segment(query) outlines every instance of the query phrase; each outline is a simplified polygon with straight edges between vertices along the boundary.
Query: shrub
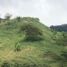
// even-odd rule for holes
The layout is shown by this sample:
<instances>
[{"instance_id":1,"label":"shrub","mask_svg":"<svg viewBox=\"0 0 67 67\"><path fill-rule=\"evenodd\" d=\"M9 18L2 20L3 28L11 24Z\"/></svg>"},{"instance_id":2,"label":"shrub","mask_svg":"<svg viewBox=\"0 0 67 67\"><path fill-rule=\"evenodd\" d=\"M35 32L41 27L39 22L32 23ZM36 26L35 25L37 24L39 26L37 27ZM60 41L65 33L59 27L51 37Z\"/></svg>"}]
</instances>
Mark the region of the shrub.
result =
<instances>
[{"instance_id":1,"label":"shrub","mask_svg":"<svg viewBox=\"0 0 67 67\"><path fill-rule=\"evenodd\" d=\"M67 51L63 51L61 55L64 61L67 61Z\"/></svg>"},{"instance_id":2,"label":"shrub","mask_svg":"<svg viewBox=\"0 0 67 67\"><path fill-rule=\"evenodd\" d=\"M10 67L12 65L10 63L6 62L5 62L0 66L3 67Z\"/></svg>"},{"instance_id":3,"label":"shrub","mask_svg":"<svg viewBox=\"0 0 67 67\"><path fill-rule=\"evenodd\" d=\"M25 41L38 41L43 39L42 36L42 31L38 28L35 26L31 24L26 24L21 27L21 31L24 31L25 33Z\"/></svg>"},{"instance_id":4,"label":"shrub","mask_svg":"<svg viewBox=\"0 0 67 67\"><path fill-rule=\"evenodd\" d=\"M22 18L20 17L18 17L16 18L19 23Z\"/></svg>"},{"instance_id":5,"label":"shrub","mask_svg":"<svg viewBox=\"0 0 67 67\"><path fill-rule=\"evenodd\" d=\"M15 51L21 51L20 45L16 43L15 46Z\"/></svg>"},{"instance_id":6,"label":"shrub","mask_svg":"<svg viewBox=\"0 0 67 67\"><path fill-rule=\"evenodd\" d=\"M66 46L67 44L67 34L62 32L63 33L59 33L55 36L57 36L55 39L57 45L59 45Z\"/></svg>"},{"instance_id":7,"label":"shrub","mask_svg":"<svg viewBox=\"0 0 67 67\"><path fill-rule=\"evenodd\" d=\"M23 67L22 64L18 63L16 63L15 62L14 67Z\"/></svg>"}]
</instances>

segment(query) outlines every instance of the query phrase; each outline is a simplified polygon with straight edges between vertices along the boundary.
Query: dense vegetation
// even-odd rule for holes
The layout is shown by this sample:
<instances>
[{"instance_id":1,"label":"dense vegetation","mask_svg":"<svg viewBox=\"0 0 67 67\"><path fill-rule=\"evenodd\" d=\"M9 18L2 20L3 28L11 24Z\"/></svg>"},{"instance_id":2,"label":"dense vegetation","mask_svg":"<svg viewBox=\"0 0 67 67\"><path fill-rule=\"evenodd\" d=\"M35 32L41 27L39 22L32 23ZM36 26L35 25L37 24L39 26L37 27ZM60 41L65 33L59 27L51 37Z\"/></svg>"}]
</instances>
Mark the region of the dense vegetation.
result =
<instances>
[{"instance_id":1,"label":"dense vegetation","mask_svg":"<svg viewBox=\"0 0 67 67\"><path fill-rule=\"evenodd\" d=\"M67 24L63 24L63 25L51 26L50 28L56 31L58 31L63 32L61 31L67 32Z\"/></svg>"},{"instance_id":2,"label":"dense vegetation","mask_svg":"<svg viewBox=\"0 0 67 67\"><path fill-rule=\"evenodd\" d=\"M46 26L41 23L40 22L38 18L26 17L19 17L12 19L10 19L10 16L12 15L7 15L5 19L1 18L0 21L0 67L67 67L67 33L65 32L58 32L54 30L52 30Z\"/></svg>"},{"instance_id":3,"label":"dense vegetation","mask_svg":"<svg viewBox=\"0 0 67 67\"><path fill-rule=\"evenodd\" d=\"M29 23L30 24L26 24L21 27L21 31L24 31L26 35L25 40L26 41L39 41L43 39L42 36L42 31L40 29Z\"/></svg>"}]
</instances>

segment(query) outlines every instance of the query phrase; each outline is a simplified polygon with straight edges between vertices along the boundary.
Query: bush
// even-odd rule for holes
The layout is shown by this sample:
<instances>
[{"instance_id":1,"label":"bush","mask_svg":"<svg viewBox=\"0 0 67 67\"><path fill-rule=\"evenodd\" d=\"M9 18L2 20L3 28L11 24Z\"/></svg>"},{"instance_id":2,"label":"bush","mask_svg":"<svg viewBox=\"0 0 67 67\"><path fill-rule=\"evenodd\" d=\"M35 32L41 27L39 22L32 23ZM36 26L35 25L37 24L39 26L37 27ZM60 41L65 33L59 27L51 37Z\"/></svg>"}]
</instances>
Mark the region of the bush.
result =
<instances>
[{"instance_id":1,"label":"bush","mask_svg":"<svg viewBox=\"0 0 67 67\"><path fill-rule=\"evenodd\" d=\"M25 41L39 41L43 39L42 36L42 31L38 28L31 24L26 24L21 27L21 31L24 31L25 33Z\"/></svg>"},{"instance_id":2,"label":"bush","mask_svg":"<svg viewBox=\"0 0 67 67\"><path fill-rule=\"evenodd\" d=\"M16 43L15 46L15 51L21 51L20 45Z\"/></svg>"},{"instance_id":3,"label":"bush","mask_svg":"<svg viewBox=\"0 0 67 67\"><path fill-rule=\"evenodd\" d=\"M22 17L17 17L16 19L19 23L21 21Z\"/></svg>"},{"instance_id":4,"label":"bush","mask_svg":"<svg viewBox=\"0 0 67 67\"><path fill-rule=\"evenodd\" d=\"M67 51L63 51L61 55L64 61L67 61Z\"/></svg>"},{"instance_id":5,"label":"bush","mask_svg":"<svg viewBox=\"0 0 67 67\"><path fill-rule=\"evenodd\" d=\"M6 62L5 62L0 66L3 67L10 67L12 65L10 63Z\"/></svg>"},{"instance_id":6,"label":"bush","mask_svg":"<svg viewBox=\"0 0 67 67\"><path fill-rule=\"evenodd\" d=\"M66 46L67 44L67 34L63 32L61 33L57 33L56 36L55 40L57 45Z\"/></svg>"},{"instance_id":7,"label":"bush","mask_svg":"<svg viewBox=\"0 0 67 67\"><path fill-rule=\"evenodd\" d=\"M15 62L14 67L23 67L23 65L18 63L16 63Z\"/></svg>"}]
</instances>

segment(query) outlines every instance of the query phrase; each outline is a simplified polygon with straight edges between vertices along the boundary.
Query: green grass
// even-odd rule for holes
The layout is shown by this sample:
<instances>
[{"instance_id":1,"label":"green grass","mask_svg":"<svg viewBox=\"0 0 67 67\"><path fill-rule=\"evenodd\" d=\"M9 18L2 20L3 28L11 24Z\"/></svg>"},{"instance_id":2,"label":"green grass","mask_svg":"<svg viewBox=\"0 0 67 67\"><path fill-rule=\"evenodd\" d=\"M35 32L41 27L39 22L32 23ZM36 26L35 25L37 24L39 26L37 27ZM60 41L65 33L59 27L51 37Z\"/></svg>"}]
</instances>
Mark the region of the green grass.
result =
<instances>
[{"instance_id":1,"label":"green grass","mask_svg":"<svg viewBox=\"0 0 67 67\"><path fill-rule=\"evenodd\" d=\"M40 28L43 32L44 41L43 39L43 41L29 42L23 42L24 37L24 33L22 32L21 34L19 31L21 26L24 24L23 19L19 22L17 22L17 19L12 19L14 20L11 20L7 22L1 23L0 26L0 67L1 67L2 64L7 61L8 62L14 64L17 62L18 63L23 64L21 65L25 64L29 64L27 65L30 67L29 65L34 64L36 64L34 67L60 67L60 63L55 61L52 57L47 58L49 57L47 55L45 58L45 53L49 51L54 53L58 55L62 54L61 53L64 49L64 47L63 46L59 46L55 44L55 41L51 38L54 37L53 34L49 28L42 24L41 23L32 21L31 23L36 26ZM15 51L15 47L16 43L18 45L20 45L21 51ZM28 23L30 23L29 21ZM13 67L12 65L11 67ZM30 66L32 67L34 66Z\"/></svg>"}]
</instances>

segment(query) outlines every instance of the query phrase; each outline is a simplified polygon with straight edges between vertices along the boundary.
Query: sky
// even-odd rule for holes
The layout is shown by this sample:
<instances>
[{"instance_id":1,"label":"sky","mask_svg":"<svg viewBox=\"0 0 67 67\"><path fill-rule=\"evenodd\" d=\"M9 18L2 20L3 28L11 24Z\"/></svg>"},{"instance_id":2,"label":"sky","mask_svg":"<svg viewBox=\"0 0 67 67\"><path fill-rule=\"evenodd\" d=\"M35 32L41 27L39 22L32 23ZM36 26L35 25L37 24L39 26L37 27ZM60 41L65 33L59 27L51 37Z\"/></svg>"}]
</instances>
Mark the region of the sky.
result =
<instances>
[{"instance_id":1,"label":"sky","mask_svg":"<svg viewBox=\"0 0 67 67\"><path fill-rule=\"evenodd\" d=\"M11 14L15 17L16 16L22 16L23 17L24 16L35 17L39 18L42 23L48 26L53 25L67 24L67 0L0 0L0 17L3 17L6 13L10 13Z\"/></svg>"}]
</instances>

